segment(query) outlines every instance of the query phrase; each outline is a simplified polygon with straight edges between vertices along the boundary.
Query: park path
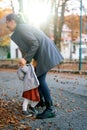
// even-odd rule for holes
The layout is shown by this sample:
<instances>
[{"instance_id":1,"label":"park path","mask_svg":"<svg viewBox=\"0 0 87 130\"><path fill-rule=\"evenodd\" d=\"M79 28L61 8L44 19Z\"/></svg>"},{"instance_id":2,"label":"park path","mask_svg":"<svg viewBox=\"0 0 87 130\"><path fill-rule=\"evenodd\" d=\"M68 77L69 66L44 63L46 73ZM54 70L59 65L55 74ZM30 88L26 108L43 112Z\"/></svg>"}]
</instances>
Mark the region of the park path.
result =
<instances>
[{"instance_id":1,"label":"park path","mask_svg":"<svg viewBox=\"0 0 87 130\"><path fill-rule=\"evenodd\" d=\"M5 108L9 108L7 112L11 111L10 112L10 116L11 114L15 114L15 116L16 120L18 117L19 121L17 125L17 120L12 122L12 119L6 126L6 121L4 127L0 127L2 128L0 130L23 130L26 128L30 129L31 130L87 130L87 76L85 75L77 74L61 73L53 72L49 72L47 76L47 82L51 91L52 96L54 104L56 111L56 117L54 118L46 119L42 120L38 120L33 118L27 118L22 117L21 108L22 99L21 95L22 91L22 82L19 81L16 71L0 71L0 99L2 100L6 100L4 109ZM37 108L37 110L41 111L45 108ZM1 113L1 109L0 111ZM21 119L20 117L21 115ZM15 123L16 121L16 125Z\"/></svg>"}]
</instances>

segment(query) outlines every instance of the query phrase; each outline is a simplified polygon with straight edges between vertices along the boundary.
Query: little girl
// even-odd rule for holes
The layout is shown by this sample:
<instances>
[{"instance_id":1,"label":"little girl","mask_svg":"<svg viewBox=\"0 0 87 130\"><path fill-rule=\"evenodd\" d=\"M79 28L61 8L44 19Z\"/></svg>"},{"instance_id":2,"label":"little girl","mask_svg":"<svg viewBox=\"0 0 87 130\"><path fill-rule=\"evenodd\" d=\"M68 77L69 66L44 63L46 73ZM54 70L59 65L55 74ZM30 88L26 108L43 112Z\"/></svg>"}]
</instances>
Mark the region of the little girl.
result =
<instances>
[{"instance_id":1,"label":"little girl","mask_svg":"<svg viewBox=\"0 0 87 130\"><path fill-rule=\"evenodd\" d=\"M19 68L17 72L19 79L23 81L23 92L22 96L24 99L22 109L24 110L22 111L24 115L28 116L32 116L32 113L29 113L28 108L29 104L30 105L29 110L33 110L31 111L35 114L37 114L37 112L35 108L35 107L38 103L40 100L39 92L38 90L39 82L36 75L34 70L34 66L31 64L26 65L26 60L24 58L20 58L18 64L19 62Z\"/></svg>"}]
</instances>

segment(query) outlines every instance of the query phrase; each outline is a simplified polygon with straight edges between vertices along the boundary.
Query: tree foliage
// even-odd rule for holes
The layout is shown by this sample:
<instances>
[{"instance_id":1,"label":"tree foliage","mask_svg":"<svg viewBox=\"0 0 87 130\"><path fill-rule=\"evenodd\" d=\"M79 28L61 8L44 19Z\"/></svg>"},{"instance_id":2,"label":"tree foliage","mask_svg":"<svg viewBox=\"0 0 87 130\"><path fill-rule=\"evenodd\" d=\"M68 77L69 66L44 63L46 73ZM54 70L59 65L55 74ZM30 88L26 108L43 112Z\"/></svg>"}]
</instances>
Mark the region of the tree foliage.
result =
<instances>
[{"instance_id":1,"label":"tree foliage","mask_svg":"<svg viewBox=\"0 0 87 130\"><path fill-rule=\"evenodd\" d=\"M66 23L71 30L71 35L72 41L76 39L77 38L79 34L80 24L80 17L78 15L74 15L72 14L70 15L65 17L65 25Z\"/></svg>"},{"instance_id":2,"label":"tree foliage","mask_svg":"<svg viewBox=\"0 0 87 130\"><path fill-rule=\"evenodd\" d=\"M5 16L13 11L11 10L13 9L8 8L2 9L4 8L0 8L0 46L5 46L9 45L10 41L9 35L8 34L10 33L6 26L5 21Z\"/></svg>"},{"instance_id":3,"label":"tree foliage","mask_svg":"<svg viewBox=\"0 0 87 130\"><path fill-rule=\"evenodd\" d=\"M64 23L68 25L68 26L71 30L71 33L72 41L77 40L75 39L79 36L80 32L80 16L79 15L75 15L71 14L71 15L65 17L65 19ZM85 35L86 31L85 26L86 20L86 16L84 16L86 15L82 16L82 33L84 33Z\"/></svg>"},{"instance_id":4,"label":"tree foliage","mask_svg":"<svg viewBox=\"0 0 87 130\"><path fill-rule=\"evenodd\" d=\"M8 35L4 35L6 36L0 37L0 46L8 46L10 43L10 37Z\"/></svg>"}]
</instances>

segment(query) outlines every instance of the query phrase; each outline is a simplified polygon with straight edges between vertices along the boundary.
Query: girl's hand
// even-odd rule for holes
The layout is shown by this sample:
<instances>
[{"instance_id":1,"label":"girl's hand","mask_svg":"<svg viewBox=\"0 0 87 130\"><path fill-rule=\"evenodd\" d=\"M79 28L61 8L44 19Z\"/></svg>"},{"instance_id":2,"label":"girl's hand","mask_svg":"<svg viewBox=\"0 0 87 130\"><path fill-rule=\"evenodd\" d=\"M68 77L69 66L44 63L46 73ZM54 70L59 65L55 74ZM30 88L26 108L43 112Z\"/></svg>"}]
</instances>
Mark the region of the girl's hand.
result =
<instances>
[{"instance_id":1,"label":"girl's hand","mask_svg":"<svg viewBox=\"0 0 87 130\"><path fill-rule=\"evenodd\" d=\"M22 67L27 64L25 63L27 62L24 58L20 58L22 59L19 59L18 63L20 67Z\"/></svg>"}]
</instances>

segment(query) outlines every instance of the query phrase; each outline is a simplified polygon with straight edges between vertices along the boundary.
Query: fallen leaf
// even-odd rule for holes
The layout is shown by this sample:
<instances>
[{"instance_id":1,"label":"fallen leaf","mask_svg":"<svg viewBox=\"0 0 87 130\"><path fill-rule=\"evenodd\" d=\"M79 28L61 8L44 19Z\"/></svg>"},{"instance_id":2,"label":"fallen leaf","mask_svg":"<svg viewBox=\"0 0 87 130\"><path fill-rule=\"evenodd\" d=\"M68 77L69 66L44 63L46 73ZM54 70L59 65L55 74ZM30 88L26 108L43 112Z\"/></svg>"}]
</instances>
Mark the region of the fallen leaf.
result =
<instances>
[{"instance_id":1,"label":"fallen leaf","mask_svg":"<svg viewBox=\"0 0 87 130\"><path fill-rule=\"evenodd\" d=\"M68 109L67 112L72 112L73 110L72 109Z\"/></svg>"}]
</instances>

